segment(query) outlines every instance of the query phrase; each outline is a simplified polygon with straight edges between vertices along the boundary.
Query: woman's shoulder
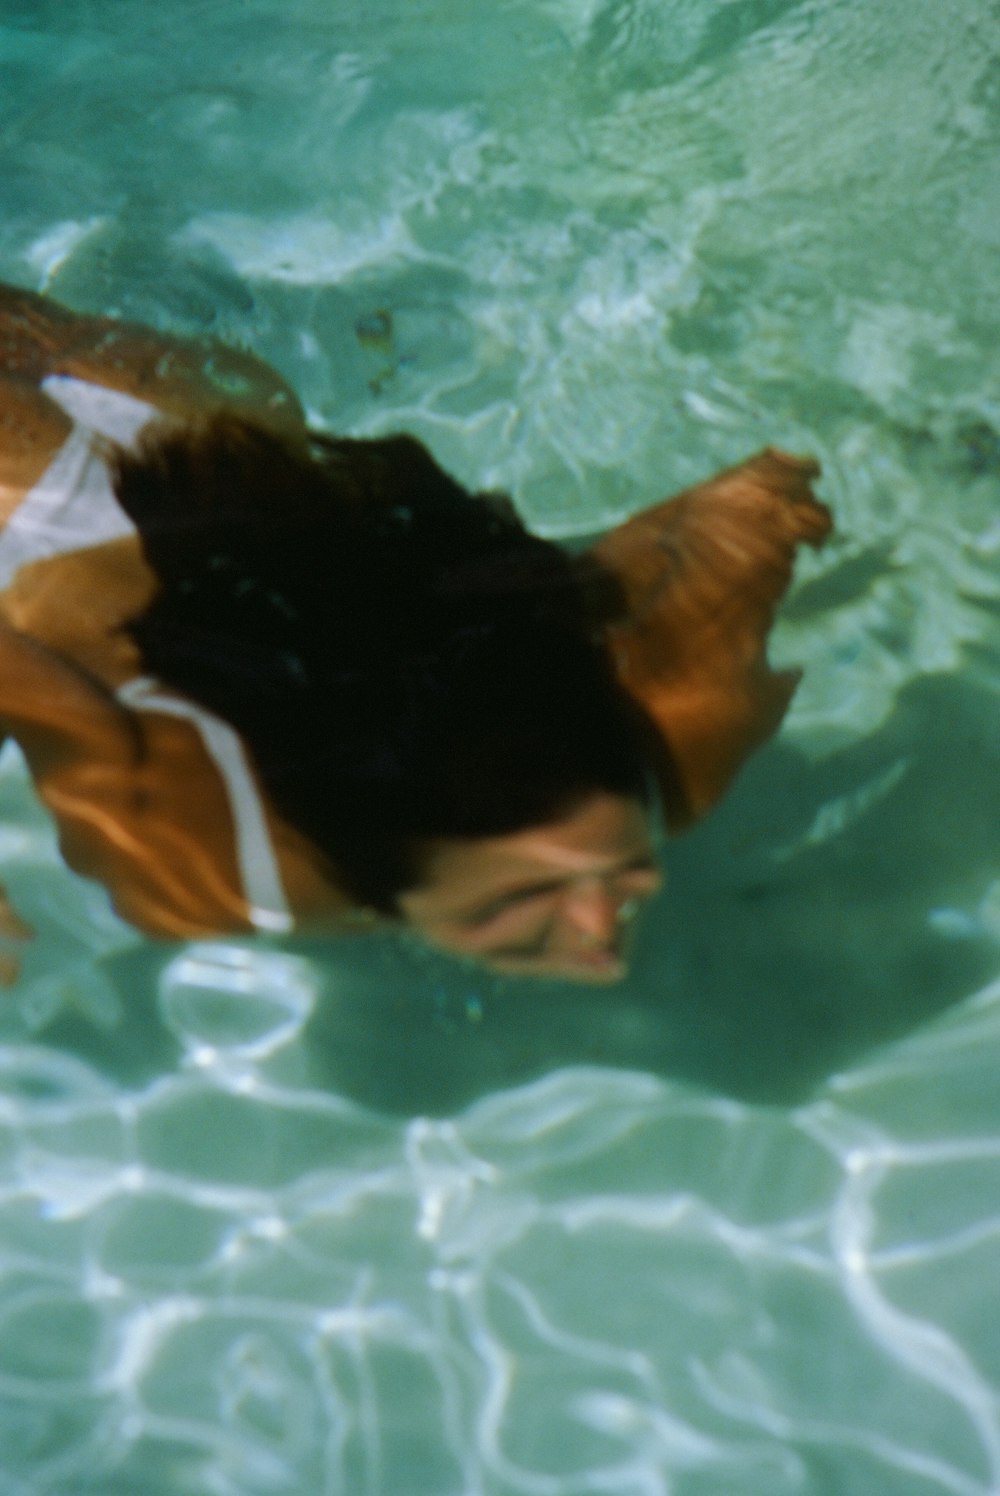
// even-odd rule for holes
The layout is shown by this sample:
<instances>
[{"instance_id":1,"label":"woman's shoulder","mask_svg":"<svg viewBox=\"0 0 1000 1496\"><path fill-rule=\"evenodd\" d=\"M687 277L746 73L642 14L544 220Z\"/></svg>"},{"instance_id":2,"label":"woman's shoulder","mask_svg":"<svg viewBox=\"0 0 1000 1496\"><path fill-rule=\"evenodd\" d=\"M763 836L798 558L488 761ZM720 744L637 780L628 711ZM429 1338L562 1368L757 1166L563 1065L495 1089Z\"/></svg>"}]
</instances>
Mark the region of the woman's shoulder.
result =
<instances>
[{"instance_id":1,"label":"woman's shoulder","mask_svg":"<svg viewBox=\"0 0 1000 1496\"><path fill-rule=\"evenodd\" d=\"M36 383L25 378L6 376L0 373L0 526L6 521L24 495L40 478L71 430L72 418Z\"/></svg>"},{"instance_id":2,"label":"woman's shoulder","mask_svg":"<svg viewBox=\"0 0 1000 1496\"><path fill-rule=\"evenodd\" d=\"M298 432L304 428L304 416L298 398L279 374L255 354L208 339L185 338L114 318L77 313L48 298L14 286L0 286L0 382L36 388L51 377L67 378L133 397L178 420L200 417L225 409L285 432Z\"/></svg>"},{"instance_id":3,"label":"woman's shoulder","mask_svg":"<svg viewBox=\"0 0 1000 1496\"><path fill-rule=\"evenodd\" d=\"M289 923L335 929L348 916L352 903L313 848L272 810L248 763L242 778L236 776L214 734L201 725L207 716L178 694L149 682L132 682L154 690L110 689L107 682L0 617L0 737L14 737L24 754L41 799L54 816L64 857L72 869L105 885L119 914L150 936L188 938L261 929L259 854L265 838L267 856L275 858L279 895L285 899ZM247 856L253 826L259 826L257 856Z\"/></svg>"},{"instance_id":4,"label":"woman's shoulder","mask_svg":"<svg viewBox=\"0 0 1000 1496\"><path fill-rule=\"evenodd\" d=\"M304 430L304 414L296 395L278 373L255 354L210 340L190 340L159 333L134 324L105 319L81 319L73 338L55 362L51 372L107 388L150 404L163 414L182 420L225 411L252 419L285 433Z\"/></svg>"}]
</instances>

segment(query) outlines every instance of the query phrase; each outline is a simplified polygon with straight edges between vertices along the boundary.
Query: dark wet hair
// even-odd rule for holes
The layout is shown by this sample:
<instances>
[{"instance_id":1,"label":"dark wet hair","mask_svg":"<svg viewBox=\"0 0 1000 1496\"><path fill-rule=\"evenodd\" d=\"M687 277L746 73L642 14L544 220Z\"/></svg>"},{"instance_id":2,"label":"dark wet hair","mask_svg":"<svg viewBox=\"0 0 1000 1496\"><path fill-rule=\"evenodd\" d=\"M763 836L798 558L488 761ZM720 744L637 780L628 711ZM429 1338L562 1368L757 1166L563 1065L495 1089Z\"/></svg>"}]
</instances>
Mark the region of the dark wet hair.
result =
<instances>
[{"instance_id":1,"label":"dark wet hair","mask_svg":"<svg viewBox=\"0 0 1000 1496\"><path fill-rule=\"evenodd\" d=\"M227 720L240 732L274 806L327 856L338 879L361 902L391 913L399 894L419 881L421 844L432 838L500 835L553 819L595 791L644 796L640 727L614 678L599 632L618 605L612 580L527 531L506 499L467 494L414 438L289 440L234 417L222 417L195 427L152 427L135 454L115 454L115 492L137 528L161 590L130 628L148 670Z\"/></svg>"}]
</instances>

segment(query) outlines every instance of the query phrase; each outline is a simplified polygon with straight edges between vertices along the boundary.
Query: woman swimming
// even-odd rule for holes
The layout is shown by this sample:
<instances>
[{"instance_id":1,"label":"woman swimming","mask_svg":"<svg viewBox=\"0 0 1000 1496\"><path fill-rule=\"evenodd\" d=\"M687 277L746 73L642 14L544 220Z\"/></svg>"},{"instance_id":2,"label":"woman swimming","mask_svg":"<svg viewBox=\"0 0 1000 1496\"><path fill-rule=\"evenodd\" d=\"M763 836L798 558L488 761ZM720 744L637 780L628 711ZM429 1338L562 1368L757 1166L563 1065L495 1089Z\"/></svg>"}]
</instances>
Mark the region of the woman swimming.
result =
<instances>
[{"instance_id":1,"label":"woman swimming","mask_svg":"<svg viewBox=\"0 0 1000 1496\"><path fill-rule=\"evenodd\" d=\"M150 935L177 938L241 931L339 931L386 918L501 971L606 980L622 975L629 919L661 883L652 848L656 817L678 832L712 807L747 757L781 722L797 677L768 669L765 643L799 543L820 544L831 522L809 486L819 467L772 450L632 518L578 557L527 533L506 498L465 493L412 437L346 441L310 431L293 392L257 359L219 346L187 343L118 321L77 316L45 299L13 288L0 291L0 725L21 746L70 866L107 886L118 912Z\"/></svg>"}]
</instances>

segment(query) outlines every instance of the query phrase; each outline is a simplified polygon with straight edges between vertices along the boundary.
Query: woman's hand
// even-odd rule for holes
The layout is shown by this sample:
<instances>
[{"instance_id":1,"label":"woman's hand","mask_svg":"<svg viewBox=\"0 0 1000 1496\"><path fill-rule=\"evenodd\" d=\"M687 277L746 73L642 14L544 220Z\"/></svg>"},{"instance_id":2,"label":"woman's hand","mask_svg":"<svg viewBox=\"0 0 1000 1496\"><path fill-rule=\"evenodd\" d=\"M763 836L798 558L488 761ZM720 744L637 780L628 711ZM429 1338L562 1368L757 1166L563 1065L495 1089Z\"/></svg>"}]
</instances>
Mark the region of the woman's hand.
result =
<instances>
[{"instance_id":1,"label":"woman's hand","mask_svg":"<svg viewBox=\"0 0 1000 1496\"><path fill-rule=\"evenodd\" d=\"M817 463L768 448L743 463L628 520L604 537L590 553L619 579L626 600L627 618L608 631L608 641L619 679L659 730L668 754L661 771L669 826L678 831L701 816L720 798L748 755L778 728L799 679L797 672L772 672L767 660L767 642L777 607L790 582L796 550L800 544L821 545L832 527L830 513L811 491L820 470Z\"/></svg>"}]
</instances>

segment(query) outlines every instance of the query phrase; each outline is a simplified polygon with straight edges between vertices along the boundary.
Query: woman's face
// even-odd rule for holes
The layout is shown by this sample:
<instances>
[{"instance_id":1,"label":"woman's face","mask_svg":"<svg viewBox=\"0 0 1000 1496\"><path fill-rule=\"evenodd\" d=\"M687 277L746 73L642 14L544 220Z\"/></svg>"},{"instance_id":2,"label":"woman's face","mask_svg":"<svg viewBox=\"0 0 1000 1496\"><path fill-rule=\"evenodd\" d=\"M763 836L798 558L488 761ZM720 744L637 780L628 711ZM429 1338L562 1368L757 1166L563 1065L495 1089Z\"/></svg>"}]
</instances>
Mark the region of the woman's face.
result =
<instances>
[{"instance_id":1,"label":"woman's face","mask_svg":"<svg viewBox=\"0 0 1000 1496\"><path fill-rule=\"evenodd\" d=\"M407 922L436 946L481 960L502 973L608 982L625 975L624 947L630 921L641 903L655 893L663 880L655 863L647 810L637 801L599 793L562 820L517 833L471 840L444 840L432 844L422 884L400 897L400 908Z\"/></svg>"}]
</instances>

